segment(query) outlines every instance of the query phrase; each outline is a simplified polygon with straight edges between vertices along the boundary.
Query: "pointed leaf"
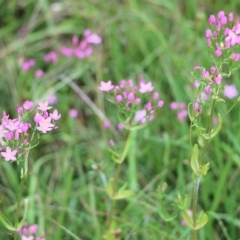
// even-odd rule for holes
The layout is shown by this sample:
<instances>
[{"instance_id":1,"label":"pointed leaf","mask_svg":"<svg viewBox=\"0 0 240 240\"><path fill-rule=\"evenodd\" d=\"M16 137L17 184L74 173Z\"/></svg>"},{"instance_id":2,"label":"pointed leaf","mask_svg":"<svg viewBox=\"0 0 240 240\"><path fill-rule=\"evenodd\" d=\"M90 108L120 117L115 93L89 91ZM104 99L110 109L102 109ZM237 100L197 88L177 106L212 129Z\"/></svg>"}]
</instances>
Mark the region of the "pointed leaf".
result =
<instances>
[{"instance_id":1,"label":"pointed leaf","mask_svg":"<svg viewBox=\"0 0 240 240\"><path fill-rule=\"evenodd\" d=\"M183 210L182 213L182 217L183 219L190 228L194 229L192 215L191 217L187 210Z\"/></svg>"},{"instance_id":2,"label":"pointed leaf","mask_svg":"<svg viewBox=\"0 0 240 240\"><path fill-rule=\"evenodd\" d=\"M216 136L221 129L222 125L222 118L220 114L218 114L218 124L216 128L212 129L210 136L212 138Z\"/></svg>"},{"instance_id":3,"label":"pointed leaf","mask_svg":"<svg viewBox=\"0 0 240 240\"><path fill-rule=\"evenodd\" d=\"M113 198L113 199L118 200L127 198L133 195L134 192L131 190L122 190L124 191L119 191Z\"/></svg>"},{"instance_id":4,"label":"pointed leaf","mask_svg":"<svg viewBox=\"0 0 240 240\"><path fill-rule=\"evenodd\" d=\"M200 229L200 228L204 227L204 226L208 221L208 216L202 211L201 211L197 218L196 224L194 228L196 230Z\"/></svg>"},{"instance_id":5,"label":"pointed leaf","mask_svg":"<svg viewBox=\"0 0 240 240\"><path fill-rule=\"evenodd\" d=\"M110 179L110 182L109 180L106 186L106 191L109 197L112 199L114 194L113 185L113 183L114 179L112 179L114 178Z\"/></svg>"},{"instance_id":6,"label":"pointed leaf","mask_svg":"<svg viewBox=\"0 0 240 240\"><path fill-rule=\"evenodd\" d=\"M198 155L198 146L199 145L195 144L192 151L191 162L191 166L195 174L197 175L199 174L199 170Z\"/></svg>"},{"instance_id":7,"label":"pointed leaf","mask_svg":"<svg viewBox=\"0 0 240 240\"><path fill-rule=\"evenodd\" d=\"M205 165L201 166L200 171L200 175L203 176L201 175L206 175L210 167L210 162L206 163Z\"/></svg>"}]
</instances>

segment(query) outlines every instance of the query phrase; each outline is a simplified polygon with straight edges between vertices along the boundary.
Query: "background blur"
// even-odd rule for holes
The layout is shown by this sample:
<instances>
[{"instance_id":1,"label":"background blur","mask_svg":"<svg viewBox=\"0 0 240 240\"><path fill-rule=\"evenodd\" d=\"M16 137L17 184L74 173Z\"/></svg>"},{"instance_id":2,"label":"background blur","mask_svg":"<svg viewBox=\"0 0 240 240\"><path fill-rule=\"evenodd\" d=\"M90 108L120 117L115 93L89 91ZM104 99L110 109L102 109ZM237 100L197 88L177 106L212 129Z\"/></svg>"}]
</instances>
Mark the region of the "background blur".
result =
<instances>
[{"instance_id":1,"label":"background blur","mask_svg":"<svg viewBox=\"0 0 240 240\"><path fill-rule=\"evenodd\" d=\"M123 181L130 181L130 187L136 191L136 196L132 199L120 203L121 211L118 228L122 229L122 239L144 240L149 239L187 239L189 228L181 226L181 217L169 223L161 220L158 211L160 204L155 194L158 184L168 182L169 202L165 202L167 211L171 211L171 204L176 194L176 189L184 194L191 189L191 170L189 164L189 121L178 122L175 111L170 110L169 106L172 101L182 102L187 105L193 99L191 71L196 64L210 68L212 62L208 61L205 40L205 31L210 13L215 15L221 10L240 15L238 0L199 1L129 0L63 0L59 1L41 0L0 0L0 111L6 110L9 114L15 114L15 106L20 105L26 100L32 100L36 103L41 100L51 99L54 106L63 115L59 123L59 130L43 136L40 146L32 150L30 160L31 174L26 185L25 195L31 202L28 215L28 223L38 223L41 230L46 232L47 239L66 240L75 239L70 235L73 233L83 240L100 240L104 230L105 195L101 180L101 174L111 175L115 165L111 160L108 151L108 141L115 132L103 127L104 116L116 122L114 106L105 101L102 93L98 90L99 82L111 80L115 85L122 79L133 79L136 83L140 77L151 81L165 103L160 116L147 127L135 135L135 143L130 153L131 158L136 159L137 171L129 168L126 161ZM215 139L208 150L206 162L211 161L211 168L200 188L200 206L207 210L210 220L206 227L200 233L202 240L222 239L231 240L239 239L240 233L239 207L240 199L240 149L239 142L240 136L239 105L226 119L221 134ZM1 162L0 174L1 210L10 214L14 211L19 180L19 174L15 165ZM88 29L102 37L102 42L94 46L91 56L81 59L73 56L69 57L61 55L60 50L61 46L73 46L72 39L75 35L82 40L84 29ZM57 62L46 62L43 57L50 52L56 52L58 57ZM35 59L35 65L26 71L21 67L27 59ZM240 91L239 73L237 71L228 83L234 83ZM0 239L11 239L4 229L0 225ZM78 115L74 118L68 113L72 109L78 110ZM45 73L39 78L35 74L39 68ZM228 100L223 111L233 104L233 100Z\"/></svg>"}]
</instances>

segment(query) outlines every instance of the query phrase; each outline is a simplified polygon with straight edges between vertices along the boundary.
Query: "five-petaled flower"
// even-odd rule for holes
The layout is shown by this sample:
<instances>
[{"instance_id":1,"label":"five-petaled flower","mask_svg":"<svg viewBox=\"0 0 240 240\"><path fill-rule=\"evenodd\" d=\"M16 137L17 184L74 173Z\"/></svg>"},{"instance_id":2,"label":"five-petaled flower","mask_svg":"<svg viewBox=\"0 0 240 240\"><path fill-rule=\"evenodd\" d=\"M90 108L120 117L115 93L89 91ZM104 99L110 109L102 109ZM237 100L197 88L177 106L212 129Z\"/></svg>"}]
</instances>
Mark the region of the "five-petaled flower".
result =
<instances>
[{"instance_id":1,"label":"five-petaled flower","mask_svg":"<svg viewBox=\"0 0 240 240\"><path fill-rule=\"evenodd\" d=\"M141 81L140 86L139 92L143 93L150 92L155 88L153 87L151 82L146 83L142 82Z\"/></svg>"},{"instance_id":2,"label":"five-petaled flower","mask_svg":"<svg viewBox=\"0 0 240 240\"><path fill-rule=\"evenodd\" d=\"M99 87L100 90L103 91L107 92L113 89L115 87L111 84L113 83L109 80L108 82L101 81L101 85Z\"/></svg>"},{"instance_id":3,"label":"five-petaled flower","mask_svg":"<svg viewBox=\"0 0 240 240\"><path fill-rule=\"evenodd\" d=\"M6 148L6 152L1 152L1 154L5 159L7 161L12 160L16 160L15 154L16 156L17 150L16 149L12 151L10 147L8 145Z\"/></svg>"},{"instance_id":4,"label":"five-petaled flower","mask_svg":"<svg viewBox=\"0 0 240 240\"><path fill-rule=\"evenodd\" d=\"M51 106L48 106L48 101L44 101L46 102L39 102L38 106L39 105L40 106L36 109L38 109L44 112L52 108Z\"/></svg>"}]
</instances>

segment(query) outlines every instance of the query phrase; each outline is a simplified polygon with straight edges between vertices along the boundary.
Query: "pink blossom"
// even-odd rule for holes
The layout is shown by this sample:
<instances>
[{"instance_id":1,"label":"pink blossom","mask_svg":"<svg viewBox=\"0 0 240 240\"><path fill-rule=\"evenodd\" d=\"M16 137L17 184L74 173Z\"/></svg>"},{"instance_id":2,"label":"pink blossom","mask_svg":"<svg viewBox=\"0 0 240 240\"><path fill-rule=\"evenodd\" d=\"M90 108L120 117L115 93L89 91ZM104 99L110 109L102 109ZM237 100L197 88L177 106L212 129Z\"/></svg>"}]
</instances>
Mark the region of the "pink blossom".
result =
<instances>
[{"instance_id":1,"label":"pink blossom","mask_svg":"<svg viewBox=\"0 0 240 240\"><path fill-rule=\"evenodd\" d=\"M160 108L164 105L164 101L163 100L159 100L161 101L158 101L158 107L160 107Z\"/></svg>"},{"instance_id":2,"label":"pink blossom","mask_svg":"<svg viewBox=\"0 0 240 240\"><path fill-rule=\"evenodd\" d=\"M4 128L1 124L0 127L0 138L6 137L5 136L8 131L4 129Z\"/></svg>"},{"instance_id":3,"label":"pink blossom","mask_svg":"<svg viewBox=\"0 0 240 240\"><path fill-rule=\"evenodd\" d=\"M35 77L39 79L40 78L44 75L44 74L43 70L39 69L35 71Z\"/></svg>"},{"instance_id":4,"label":"pink blossom","mask_svg":"<svg viewBox=\"0 0 240 240\"><path fill-rule=\"evenodd\" d=\"M238 91L235 85L233 84L231 85L226 85L223 92L223 95L230 99L231 99L238 96Z\"/></svg>"},{"instance_id":5,"label":"pink blossom","mask_svg":"<svg viewBox=\"0 0 240 240\"><path fill-rule=\"evenodd\" d=\"M42 118L39 123L39 126L36 128L43 133L45 133L51 131L55 125L51 123L51 119L49 116L48 118L44 119L46 118Z\"/></svg>"},{"instance_id":6,"label":"pink blossom","mask_svg":"<svg viewBox=\"0 0 240 240\"><path fill-rule=\"evenodd\" d=\"M141 121L142 123L143 119L145 119L147 113L146 109L142 109L144 110L140 110L136 112L135 116L134 120L135 118L135 121L140 122Z\"/></svg>"},{"instance_id":7,"label":"pink blossom","mask_svg":"<svg viewBox=\"0 0 240 240\"><path fill-rule=\"evenodd\" d=\"M115 87L111 84L113 83L109 80L108 82L101 81L101 86L100 84L99 88L101 91L106 91L107 92L113 89Z\"/></svg>"},{"instance_id":8,"label":"pink blossom","mask_svg":"<svg viewBox=\"0 0 240 240\"><path fill-rule=\"evenodd\" d=\"M136 98L134 101L136 105L139 105L141 101L141 99L140 98Z\"/></svg>"},{"instance_id":9,"label":"pink blossom","mask_svg":"<svg viewBox=\"0 0 240 240\"><path fill-rule=\"evenodd\" d=\"M32 101L27 100L27 101L24 102L23 107L24 109L29 110L33 109L34 105Z\"/></svg>"},{"instance_id":10,"label":"pink blossom","mask_svg":"<svg viewBox=\"0 0 240 240\"><path fill-rule=\"evenodd\" d=\"M51 112L50 114L50 118L54 120L59 120L61 118L61 114L58 114L58 110L55 109L52 114Z\"/></svg>"},{"instance_id":11,"label":"pink blossom","mask_svg":"<svg viewBox=\"0 0 240 240\"><path fill-rule=\"evenodd\" d=\"M212 34L211 30L210 29L206 29L205 32L205 36L206 38L210 38Z\"/></svg>"},{"instance_id":12,"label":"pink blossom","mask_svg":"<svg viewBox=\"0 0 240 240\"><path fill-rule=\"evenodd\" d=\"M32 236L27 237L23 235L22 237L21 235L21 240L34 240L34 237Z\"/></svg>"},{"instance_id":13,"label":"pink blossom","mask_svg":"<svg viewBox=\"0 0 240 240\"><path fill-rule=\"evenodd\" d=\"M233 21L233 13L231 11L228 15L228 20L229 22Z\"/></svg>"},{"instance_id":14,"label":"pink blossom","mask_svg":"<svg viewBox=\"0 0 240 240\"><path fill-rule=\"evenodd\" d=\"M116 98L117 103L118 102L122 102L123 99L121 95L117 95Z\"/></svg>"},{"instance_id":15,"label":"pink blossom","mask_svg":"<svg viewBox=\"0 0 240 240\"><path fill-rule=\"evenodd\" d=\"M8 145L6 148L6 152L1 152L1 154L5 159L7 161L12 160L16 160L15 154L16 156L17 150L16 149L12 151L10 147Z\"/></svg>"},{"instance_id":16,"label":"pink blossom","mask_svg":"<svg viewBox=\"0 0 240 240\"><path fill-rule=\"evenodd\" d=\"M18 106L16 107L18 114L22 115L24 111L23 107L22 106Z\"/></svg>"},{"instance_id":17,"label":"pink blossom","mask_svg":"<svg viewBox=\"0 0 240 240\"><path fill-rule=\"evenodd\" d=\"M36 109L38 109L44 112L52 108L51 106L48 106L48 101L44 101L46 102L40 102L38 103L39 107Z\"/></svg>"},{"instance_id":18,"label":"pink blossom","mask_svg":"<svg viewBox=\"0 0 240 240\"><path fill-rule=\"evenodd\" d=\"M72 39L72 43L73 45L77 45L79 40L77 36L73 36Z\"/></svg>"},{"instance_id":19,"label":"pink blossom","mask_svg":"<svg viewBox=\"0 0 240 240\"><path fill-rule=\"evenodd\" d=\"M215 51L215 55L216 57L220 57L222 55L222 51L219 46L217 46Z\"/></svg>"},{"instance_id":20,"label":"pink blossom","mask_svg":"<svg viewBox=\"0 0 240 240\"><path fill-rule=\"evenodd\" d=\"M103 123L104 128L109 128L111 126L111 122L109 120L105 120Z\"/></svg>"},{"instance_id":21,"label":"pink blossom","mask_svg":"<svg viewBox=\"0 0 240 240\"><path fill-rule=\"evenodd\" d=\"M78 114L78 110L74 109L70 109L69 112L70 117L74 119L77 118Z\"/></svg>"},{"instance_id":22,"label":"pink blossom","mask_svg":"<svg viewBox=\"0 0 240 240\"><path fill-rule=\"evenodd\" d=\"M183 122L186 118L188 115L188 111L185 109L181 110L181 111L177 113L177 117L180 122Z\"/></svg>"},{"instance_id":23,"label":"pink blossom","mask_svg":"<svg viewBox=\"0 0 240 240\"><path fill-rule=\"evenodd\" d=\"M154 92L152 96L152 98L156 100L157 98L158 100L159 94L158 92Z\"/></svg>"},{"instance_id":24,"label":"pink blossom","mask_svg":"<svg viewBox=\"0 0 240 240\"><path fill-rule=\"evenodd\" d=\"M207 86L207 88L206 86L204 90L206 94L211 94L212 92L212 90L210 86Z\"/></svg>"},{"instance_id":25,"label":"pink blossom","mask_svg":"<svg viewBox=\"0 0 240 240\"><path fill-rule=\"evenodd\" d=\"M125 128L124 127L120 122L117 126L117 128L120 132L121 131Z\"/></svg>"},{"instance_id":26,"label":"pink blossom","mask_svg":"<svg viewBox=\"0 0 240 240\"><path fill-rule=\"evenodd\" d=\"M31 225L33 226L29 226L28 230L29 234L35 234L36 233L38 229L38 225L36 224Z\"/></svg>"},{"instance_id":27,"label":"pink blossom","mask_svg":"<svg viewBox=\"0 0 240 240\"><path fill-rule=\"evenodd\" d=\"M9 119L8 121L4 123L4 126L10 131L14 131L18 129L19 125L19 123L20 123L18 119L13 119L15 120Z\"/></svg>"},{"instance_id":28,"label":"pink blossom","mask_svg":"<svg viewBox=\"0 0 240 240\"><path fill-rule=\"evenodd\" d=\"M209 20L209 24L212 25L216 23L216 19L214 15L210 15Z\"/></svg>"},{"instance_id":29,"label":"pink blossom","mask_svg":"<svg viewBox=\"0 0 240 240\"><path fill-rule=\"evenodd\" d=\"M113 139L109 140L109 144L111 148L113 148L115 144L113 140L111 140Z\"/></svg>"},{"instance_id":30,"label":"pink blossom","mask_svg":"<svg viewBox=\"0 0 240 240\"><path fill-rule=\"evenodd\" d=\"M58 102L58 98L57 98L56 94L52 94L47 97L47 102L50 104L56 104Z\"/></svg>"},{"instance_id":31,"label":"pink blossom","mask_svg":"<svg viewBox=\"0 0 240 240\"><path fill-rule=\"evenodd\" d=\"M151 82L146 83L142 82L140 82L140 87L139 92L143 93L150 92L155 88L153 87Z\"/></svg>"},{"instance_id":32,"label":"pink blossom","mask_svg":"<svg viewBox=\"0 0 240 240\"><path fill-rule=\"evenodd\" d=\"M101 37L96 34L91 34L91 35L86 37L86 41L89 43L96 44L96 45L101 43L102 40Z\"/></svg>"},{"instance_id":33,"label":"pink blossom","mask_svg":"<svg viewBox=\"0 0 240 240\"><path fill-rule=\"evenodd\" d=\"M42 119L43 118L42 115L41 115L37 112L35 116L34 117L34 121L35 123L39 123Z\"/></svg>"},{"instance_id":34,"label":"pink blossom","mask_svg":"<svg viewBox=\"0 0 240 240\"><path fill-rule=\"evenodd\" d=\"M215 77L215 81L217 85L220 85L222 80L222 77L218 72Z\"/></svg>"},{"instance_id":35,"label":"pink blossom","mask_svg":"<svg viewBox=\"0 0 240 240\"><path fill-rule=\"evenodd\" d=\"M56 52L52 51L50 52L44 56L44 60L45 62L49 62L56 63L58 60L58 56Z\"/></svg>"}]
</instances>

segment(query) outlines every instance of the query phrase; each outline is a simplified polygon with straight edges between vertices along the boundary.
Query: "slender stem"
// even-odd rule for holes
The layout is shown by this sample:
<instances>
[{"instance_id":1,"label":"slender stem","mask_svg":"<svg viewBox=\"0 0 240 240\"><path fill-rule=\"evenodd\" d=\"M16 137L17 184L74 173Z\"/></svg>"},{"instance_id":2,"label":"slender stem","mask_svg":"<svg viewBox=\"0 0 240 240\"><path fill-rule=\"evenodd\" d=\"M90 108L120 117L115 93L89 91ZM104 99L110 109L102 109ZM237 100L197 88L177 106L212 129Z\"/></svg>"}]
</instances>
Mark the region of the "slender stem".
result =
<instances>
[{"instance_id":1,"label":"slender stem","mask_svg":"<svg viewBox=\"0 0 240 240\"><path fill-rule=\"evenodd\" d=\"M203 164L204 156L208 145L210 141L210 136L212 128L213 120L214 108L217 100L213 99L211 107L210 118L209 116L208 133L209 139L206 141L200 155L199 161L198 161L200 166ZM193 191L192 207L193 221L193 226L196 226L197 211L198 195L200 183L200 177L201 176L197 175L195 185ZM191 235L191 240L197 240L198 238L197 234L197 230L194 230L193 228Z\"/></svg>"},{"instance_id":2,"label":"slender stem","mask_svg":"<svg viewBox=\"0 0 240 240\"><path fill-rule=\"evenodd\" d=\"M20 209L20 204L22 197L24 182L24 178L25 180L24 176L22 179L21 177L20 185L18 193L17 207L16 211L15 220L15 227L17 230L18 225L18 221ZM19 235L18 235L15 230L14 236L14 240L17 240Z\"/></svg>"},{"instance_id":3,"label":"slender stem","mask_svg":"<svg viewBox=\"0 0 240 240\"><path fill-rule=\"evenodd\" d=\"M115 206L115 202L116 200L111 198L111 202L110 209L108 216L107 224L110 230L111 226L112 219L114 212ZM118 164L118 166L116 170L114 179L113 180L113 197L116 193L118 180L119 178L121 168L121 164Z\"/></svg>"},{"instance_id":4,"label":"slender stem","mask_svg":"<svg viewBox=\"0 0 240 240\"><path fill-rule=\"evenodd\" d=\"M126 149L128 146L128 142L130 134L128 131L125 137L125 141L123 149L119 158L120 160L120 162L119 162L116 170L115 173L112 185L113 193L112 192L113 198L116 195L118 182L121 170L121 167L125 157L126 157ZM112 198L111 197L111 202L110 209L107 220L107 225L109 228L110 231L113 216L114 214L115 204L116 200Z\"/></svg>"}]
</instances>

